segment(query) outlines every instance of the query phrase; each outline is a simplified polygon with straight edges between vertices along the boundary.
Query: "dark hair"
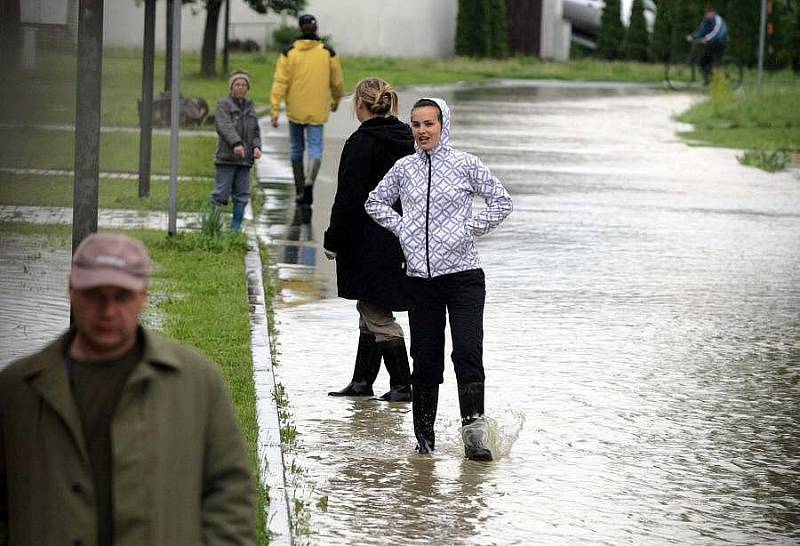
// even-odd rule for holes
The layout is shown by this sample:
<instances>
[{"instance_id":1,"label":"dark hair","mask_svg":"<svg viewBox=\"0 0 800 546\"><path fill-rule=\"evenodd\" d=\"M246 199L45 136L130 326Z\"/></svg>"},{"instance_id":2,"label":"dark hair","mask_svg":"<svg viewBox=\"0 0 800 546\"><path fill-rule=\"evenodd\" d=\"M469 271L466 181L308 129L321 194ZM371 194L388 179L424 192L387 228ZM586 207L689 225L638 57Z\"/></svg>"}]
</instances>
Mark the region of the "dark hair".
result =
<instances>
[{"instance_id":1,"label":"dark hair","mask_svg":"<svg viewBox=\"0 0 800 546\"><path fill-rule=\"evenodd\" d=\"M428 99L423 98L416 101L412 107L411 112L419 108L426 107L434 107L438 113L438 117L440 124L443 124L443 117L441 109L439 105L434 100Z\"/></svg>"},{"instance_id":2,"label":"dark hair","mask_svg":"<svg viewBox=\"0 0 800 546\"><path fill-rule=\"evenodd\" d=\"M707 12L711 12L711 11L715 12L717 11L715 5L711 3L707 3L705 7L705 11Z\"/></svg>"}]
</instances>

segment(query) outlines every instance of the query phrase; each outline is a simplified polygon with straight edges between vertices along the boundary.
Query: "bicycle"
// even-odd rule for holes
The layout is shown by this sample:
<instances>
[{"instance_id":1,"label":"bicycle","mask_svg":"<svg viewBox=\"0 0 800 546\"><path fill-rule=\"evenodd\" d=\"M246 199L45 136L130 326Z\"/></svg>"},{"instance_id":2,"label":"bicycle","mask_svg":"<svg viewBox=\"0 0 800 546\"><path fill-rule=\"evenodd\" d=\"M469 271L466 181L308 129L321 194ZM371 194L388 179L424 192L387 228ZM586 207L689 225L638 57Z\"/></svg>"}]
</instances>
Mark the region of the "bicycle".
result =
<instances>
[{"instance_id":1,"label":"bicycle","mask_svg":"<svg viewBox=\"0 0 800 546\"><path fill-rule=\"evenodd\" d=\"M699 65L703 50L702 41L694 40L688 54L677 59L678 60L668 59L665 65L665 80L671 89L679 91L703 87L705 83L702 69ZM733 56L724 56L713 63L713 72L721 74L729 82L732 89L736 89L741 86L743 78L743 67Z\"/></svg>"}]
</instances>

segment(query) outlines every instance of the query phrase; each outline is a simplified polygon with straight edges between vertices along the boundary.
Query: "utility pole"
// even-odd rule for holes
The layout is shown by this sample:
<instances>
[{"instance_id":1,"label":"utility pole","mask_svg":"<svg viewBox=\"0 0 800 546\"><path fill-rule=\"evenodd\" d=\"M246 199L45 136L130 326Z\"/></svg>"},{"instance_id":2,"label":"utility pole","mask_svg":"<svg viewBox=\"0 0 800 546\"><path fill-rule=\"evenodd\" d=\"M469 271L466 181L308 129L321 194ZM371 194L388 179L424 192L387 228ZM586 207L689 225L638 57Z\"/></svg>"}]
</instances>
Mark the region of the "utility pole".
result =
<instances>
[{"instance_id":1,"label":"utility pole","mask_svg":"<svg viewBox=\"0 0 800 546\"><path fill-rule=\"evenodd\" d=\"M98 224L100 124L103 27L103 0L79 0L77 78L76 101L74 168L73 221L72 248L73 252L85 237L97 231Z\"/></svg>"},{"instance_id":2,"label":"utility pole","mask_svg":"<svg viewBox=\"0 0 800 546\"><path fill-rule=\"evenodd\" d=\"M140 117L139 191L139 198L148 197L150 193L151 158L152 144L153 98L154 76L155 41L156 0L145 0L145 13L142 76L142 93Z\"/></svg>"},{"instance_id":3,"label":"utility pole","mask_svg":"<svg viewBox=\"0 0 800 546\"><path fill-rule=\"evenodd\" d=\"M230 13L230 0L225 0L224 44L223 47L223 76L227 78L229 71L229 35Z\"/></svg>"},{"instance_id":4,"label":"utility pole","mask_svg":"<svg viewBox=\"0 0 800 546\"><path fill-rule=\"evenodd\" d=\"M761 0L761 8L760 29L759 40L758 61L757 82L758 86L761 86L763 82L764 58L765 50L766 32L767 20L767 0Z\"/></svg>"},{"instance_id":5,"label":"utility pole","mask_svg":"<svg viewBox=\"0 0 800 546\"><path fill-rule=\"evenodd\" d=\"M170 156L169 216L168 229L168 234L174 237L177 233L177 189L180 118L180 76L181 54L181 13L182 1L174 0L172 16L172 38L171 42L172 50L171 82L170 99L171 127Z\"/></svg>"}]
</instances>

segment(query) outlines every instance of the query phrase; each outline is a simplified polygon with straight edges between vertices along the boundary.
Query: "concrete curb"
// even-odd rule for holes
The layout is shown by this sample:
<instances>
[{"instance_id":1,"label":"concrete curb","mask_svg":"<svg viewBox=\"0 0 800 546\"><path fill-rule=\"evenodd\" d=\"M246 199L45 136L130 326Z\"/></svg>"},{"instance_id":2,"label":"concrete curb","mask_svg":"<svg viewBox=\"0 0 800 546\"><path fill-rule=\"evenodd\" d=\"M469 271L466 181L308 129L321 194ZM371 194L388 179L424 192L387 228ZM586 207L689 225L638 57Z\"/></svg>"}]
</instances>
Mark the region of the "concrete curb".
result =
<instances>
[{"instance_id":1,"label":"concrete curb","mask_svg":"<svg viewBox=\"0 0 800 546\"><path fill-rule=\"evenodd\" d=\"M248 231L249 250L246 256L245 261L250 306L251 342L258 428L258 448L260 472L262 483L268 488L269 502L267 521L271 545L292 545L289 504L286 485L284 461L280 433L280 424L277 405L276 382L272 364L271 345L262 271L263 267L258 239L252 226Z\"/></svg>"}]
</instances>

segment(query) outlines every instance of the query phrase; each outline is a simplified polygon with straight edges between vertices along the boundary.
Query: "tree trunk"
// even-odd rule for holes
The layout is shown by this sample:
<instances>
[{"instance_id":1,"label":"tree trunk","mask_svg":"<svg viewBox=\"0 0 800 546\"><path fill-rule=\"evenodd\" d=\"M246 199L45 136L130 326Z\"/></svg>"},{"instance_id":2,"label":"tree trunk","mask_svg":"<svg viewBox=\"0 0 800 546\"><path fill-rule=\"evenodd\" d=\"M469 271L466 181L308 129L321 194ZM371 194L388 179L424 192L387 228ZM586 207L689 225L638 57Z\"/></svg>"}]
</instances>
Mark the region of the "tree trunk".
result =
<instances>
[{"instance_id":1,"label":"tree trunk","mask_svg":"<svg viewBox=\"0 0 800 546\"><path fill-rule=\"evenodd\" d=\"M201 53L201 74L208 77L213 77L217 75L216 64L216 47L219 17L221 9L221 0L207 0L206 5L206 10L207 14Z\"/></svg>"}]
</instances>

